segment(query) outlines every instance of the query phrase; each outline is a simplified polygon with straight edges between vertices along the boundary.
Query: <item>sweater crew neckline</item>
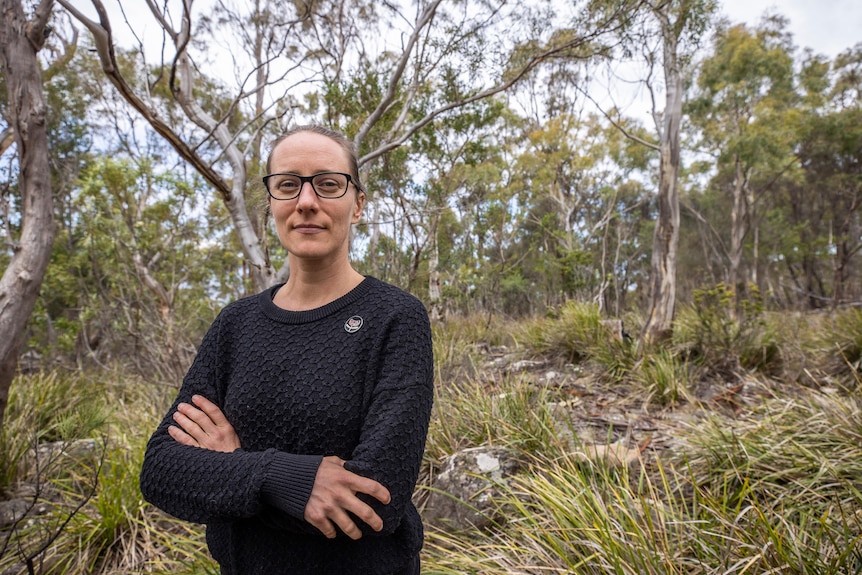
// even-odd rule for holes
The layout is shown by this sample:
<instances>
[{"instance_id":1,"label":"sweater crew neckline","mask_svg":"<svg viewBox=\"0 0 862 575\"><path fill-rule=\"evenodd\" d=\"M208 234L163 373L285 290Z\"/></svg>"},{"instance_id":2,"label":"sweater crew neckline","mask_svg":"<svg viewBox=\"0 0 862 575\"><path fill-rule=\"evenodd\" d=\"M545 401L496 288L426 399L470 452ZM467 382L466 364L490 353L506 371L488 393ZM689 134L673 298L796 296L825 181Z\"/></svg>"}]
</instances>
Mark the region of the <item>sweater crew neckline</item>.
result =
<instances>
[{"instance_id":1,"label":"sweater crew neckline","mask_svg":"<svg viewBox=\"0 0 862 575\"><path fill-rule=\"evenodd\" d=\"M300 324L313 322L324 318L365 297L376 280L371 276L365 276L363 280L354 288L346 294L320 307L309 310L298 311L286 310L276 305L273 300L277 292L285 283L278 284L258 294L258 300L263 312L268 318L282 323L293 324Z\"/></svg>"}]
</instances>

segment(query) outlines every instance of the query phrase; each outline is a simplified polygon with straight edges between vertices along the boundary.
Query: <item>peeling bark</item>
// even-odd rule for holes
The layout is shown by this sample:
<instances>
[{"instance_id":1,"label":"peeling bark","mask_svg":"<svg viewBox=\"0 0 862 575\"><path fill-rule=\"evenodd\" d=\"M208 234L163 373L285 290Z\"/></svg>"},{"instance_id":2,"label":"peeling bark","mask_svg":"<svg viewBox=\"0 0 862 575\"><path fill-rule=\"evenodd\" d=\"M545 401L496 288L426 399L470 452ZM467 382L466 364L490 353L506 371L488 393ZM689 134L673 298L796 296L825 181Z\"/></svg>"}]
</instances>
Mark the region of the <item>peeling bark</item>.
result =
<instances>
[{"instance_id":1,"label":"peeling bark","mask_svg":"<svg viewBox=\"0 0 862 575\"><path fill-rule=\"evenodd\" d=\"M9 124L14 133L19 165L18 188L22 198L21 231L16 250L0 281L0 430L2 426L10 386L17 370L19 352L25 340L27 324L35 304L50 258L55 232L46 122L47 107L42 88L42 81L37 54L44 44L47 23L53 0L43 0L35 12L32 20L27 20L20 0L1 0L2 20L0 24L0 53L7 90Z\"/></svg>"}]
</instances>

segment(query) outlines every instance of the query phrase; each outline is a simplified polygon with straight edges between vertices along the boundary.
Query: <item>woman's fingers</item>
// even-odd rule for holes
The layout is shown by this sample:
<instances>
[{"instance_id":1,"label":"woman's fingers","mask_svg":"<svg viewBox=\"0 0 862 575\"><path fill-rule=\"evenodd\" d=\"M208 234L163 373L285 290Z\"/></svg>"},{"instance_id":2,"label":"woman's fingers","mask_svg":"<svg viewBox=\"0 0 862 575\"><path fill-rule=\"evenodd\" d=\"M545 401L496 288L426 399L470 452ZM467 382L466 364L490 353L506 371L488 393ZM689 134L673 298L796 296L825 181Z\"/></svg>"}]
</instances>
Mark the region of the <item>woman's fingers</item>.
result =
<instances>
[{"instance_id":1,"label":"woman's fingers","mask_svg":"<svg viewBox=\"0 0 862 575\"><path fill-rule=\"evenodd\" d=\"M331 538L336 536L336 527L353 539L360 539L362 532L353 519L350 513L376 531L382 530L383 522L373 508L357 497L357 493L365 493L386 504L390 501L389 491L378 482L355 474L343 468L344 461L333 456L322 459L305 511L305 519L317 528L327 537Z\"/></svg>"},{"instance_id":2,"label":"woman's fingers","mask_svg":"<svg viewBox=\"0 0 862 575\"><path fill-rule=\"evenodd\" d=\"M355 491L360 492L373 497L384 504L388 504L391 500L391 496L387 488L377 481L354 474L352 474L355 479ZM372 509L366 505L364 506Z\"/></svg>"},{"instance_id":3,"label":"woman's fingers","mask_svg":"<svg viewBox=\"0 0 862 575\"><path fill-rule=\"evenodd\" d=\"M198 422L192 417L190 417L191 413L187 413L190 407L186 404L182 403L178 405L178 409L173 415L173 420L184 433L196 442L206 437L206 432Z\"/></svg>"},{"instance_id":4,"label":"woman's fingers","mask_svg":"<svg viewBox=\"0 0 862 575\"><path fill-rule=\"evenodd\" d=\"M192 437L184 431L179 427L175 426L169 426L168 431L169 434L173 439L182 444L192 446L199 446L198 442Z\"/></svg>"},{"instance_id":5,"label":"woman's fingers","mask_svg":"<svg viewBox=\"0 0 862 575\"><path fill-rule=\"evenodd\" d=\"M208 418L214 425L218 426L231 425L224 414L218 406L203 396L199 395L195 395L191 397L193 404L206 414Z\"/></svg>"},{"instance_id":6,"label":"woman's fingers","mask_svg":"<svg viewBox=\"0 0 862 575\"><path fill-rule=\"evenodd\" d=\"M193 445L216 451L231 452L241 447L240 441L233 427L219 407L202 396L197 395L192 398L194 405L183 403L179 404L173 418L178 428L171 426L169 430L170 435L177 441L186 445Z\"/></svg>"}]
</instances>

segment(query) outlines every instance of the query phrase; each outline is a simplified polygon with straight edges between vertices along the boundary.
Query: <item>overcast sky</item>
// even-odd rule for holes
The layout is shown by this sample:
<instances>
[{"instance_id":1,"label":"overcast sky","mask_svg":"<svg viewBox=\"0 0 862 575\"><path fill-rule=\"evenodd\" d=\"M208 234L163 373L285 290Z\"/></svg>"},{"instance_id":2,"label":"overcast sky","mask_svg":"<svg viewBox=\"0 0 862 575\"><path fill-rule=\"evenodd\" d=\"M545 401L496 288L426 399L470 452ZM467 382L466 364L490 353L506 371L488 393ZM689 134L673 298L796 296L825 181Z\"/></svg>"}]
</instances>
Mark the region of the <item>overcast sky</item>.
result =
<instances>
[{"instance_id":1,"label":"overcast sky","mask_svg":"<svg viewBox=\"0 0 862 575\"><path fill-rule=\"evenodd\" d=\"M757 24L766 9L772 9L788 17L796 45L800 48L811 47L817 52L833 57L842 51L862 41L862 0L719 0L721 6L720 11L725 14L734 22L744 22L753 26ZM150 18L143 1L126 2L128 13L136 20L135 14L140 14L143 21L149 22ZM86 12L93 12L90 0L72 0ZM117 0L110 0L105 3L111 13L117 11ZM198 0L199 9L208 2ZM177 4L177 0L169 0L169 5Z\"/></svg>"},{"instance_id":2,"label":"overcast sky","mask_svg":"<svg viewBox=\"0 0 862 575\"><path fill-rule=\"evenodd\" d=\"M810 47L817 53L822 53L830 58L862 41L862 1L858 0L720 0L723 12L734 22L744 22L755 26L766 9L771 9L789 18L795 44L800 48Z\"/></svg>"}]
</instances>

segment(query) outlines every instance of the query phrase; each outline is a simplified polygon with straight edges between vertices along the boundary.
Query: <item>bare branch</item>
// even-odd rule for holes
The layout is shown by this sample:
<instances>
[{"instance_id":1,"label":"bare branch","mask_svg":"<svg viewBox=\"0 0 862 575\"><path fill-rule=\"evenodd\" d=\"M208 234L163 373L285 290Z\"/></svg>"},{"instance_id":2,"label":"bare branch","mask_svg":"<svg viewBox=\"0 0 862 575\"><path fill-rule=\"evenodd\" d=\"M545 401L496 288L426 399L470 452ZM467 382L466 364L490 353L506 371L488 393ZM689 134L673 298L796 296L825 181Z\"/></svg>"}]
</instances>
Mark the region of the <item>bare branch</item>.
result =
<instances>
[{"instance_id":1,"label":"bare branch","mask_svg":"<svg viewBox=\"0 0 862 575\"><path fill-rule=\"evenodd\" d=\"M145 0L145 1L151 12L159 23L162 28L171 38L176 45L177 43L178 33L175 31L159 9L157 5L151 0ZM184 12L191 9L190 3L184 2Z\"/></svg>"},{"instance_id":2,"label":"bare branch","mask_svg":"<svg viewBox=\"0 0 862 575\"><path fill-rule=\"evenodd\" d=\"M44 46L44 42L52 30L46 25L50 17L54 0L42 0L34 13L33 19L28 22L26 26L26 37L33 46L36 53Z\"/></svg>"},{"instance_id":3,"label":"bare branch","mask_svg":"<svg viewBox=\"0 0 862 575\"><path fill-rule=\"evenodd\" d=\"M172 128L159 118L157 112L141 100L119 71L114 49L110 22L101 0L91 0L99 15L99 22L92 21L82 13L68 0L56 0L91 32L103 71L125 100L148 121L151 126L187 161L228 201L231 197L231 187L212 167L191 148L184 141Z\"/></svg>"},{"instance_id":4,"label":"bare branch","mask_svg":"<svg viewBox=\"0 0 862 575\"><path fill-rule=\"evenodd\" d=\"M616 120L590 95L582 88L579 85L574 87L583 95L592 102L602 115L618 130L628 139L645 146L656 151L660 151L660 146L654 143L645 140L631 133L620 123Z\"/></svg>"},{"instance_id":5,"label":"bare branch","mask_svg":"<svg viewBox=\"0 0 862 575\"><path fill-rule=\"evenodd\" d=\"M191 0L184 0L183 4L182 23L180 33L172 35L176 48L176 54L172 64L169 85L171 92L175 94L180 90L175 85L178 62L182 59L188 60L186 50L191 38Z\"/></svg>"},{"instance_id":6,"label":"bare branch","mask_svg":"<svg viewBox=\"0 0 862 575\"><path fill-rule=\"evenodd\" d=\"M433 18L442 0L436 0L427 7L418 20L413 32L410 36L397 64L390 75L387 93L372 113L365 119L354 140L357 149L359 149L363 140L374 125L391 105L395 98L397 91L397 87L400 82L407 64L412 56L413 50L420 34Z\"/></svg>"}]
</instances>

